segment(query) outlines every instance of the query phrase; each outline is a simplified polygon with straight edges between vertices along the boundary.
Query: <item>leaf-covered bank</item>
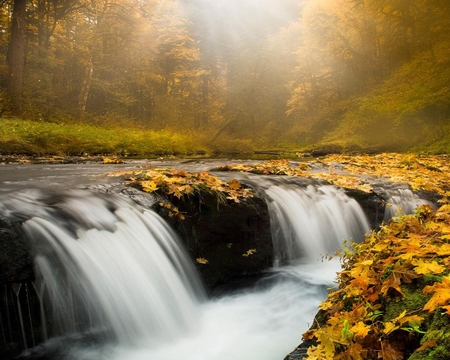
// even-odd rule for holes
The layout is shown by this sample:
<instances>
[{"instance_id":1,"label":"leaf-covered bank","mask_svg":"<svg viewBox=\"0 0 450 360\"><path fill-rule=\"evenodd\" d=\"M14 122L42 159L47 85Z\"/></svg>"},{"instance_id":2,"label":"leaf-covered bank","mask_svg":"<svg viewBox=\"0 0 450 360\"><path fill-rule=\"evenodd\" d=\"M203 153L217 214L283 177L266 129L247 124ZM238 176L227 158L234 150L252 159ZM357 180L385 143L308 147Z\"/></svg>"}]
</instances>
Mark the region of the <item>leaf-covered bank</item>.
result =
<instances>
[{"instance_id":1,"label":"leaf-covered bank","mask_svg":"<svg viewBox=\"0 0 450 360\"><path fill-rule=\"evenodd\" d=\"M449 359L450 349L448 340L450 328L450 206L446 204L435 211L426 206L419 208L415 214L397 217L378 231L367 235L364 243L351 245L341 253L343 269L338 275L338 289L330 293L327 299L320 306L312 327L303 336L303 340L309 344L305 358L309 360L322 359L415 359Z\"/></svg>"}]
</instances>

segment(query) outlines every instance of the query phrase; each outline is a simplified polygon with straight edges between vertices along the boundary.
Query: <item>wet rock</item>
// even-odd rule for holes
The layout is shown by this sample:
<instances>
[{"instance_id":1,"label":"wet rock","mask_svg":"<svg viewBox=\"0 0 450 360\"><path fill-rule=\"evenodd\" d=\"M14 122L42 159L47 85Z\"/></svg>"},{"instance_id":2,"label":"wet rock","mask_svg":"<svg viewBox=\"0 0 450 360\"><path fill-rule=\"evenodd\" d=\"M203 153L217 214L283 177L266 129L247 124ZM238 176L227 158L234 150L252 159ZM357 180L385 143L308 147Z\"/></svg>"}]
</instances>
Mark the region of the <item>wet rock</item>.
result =
<instances>
[{"instance_id":1,"label":"wet rock","mask_svg":"<svg viewBox=\"0 0 450 360\"><path fill-rule=\"evenodd\" d=\"M9 220L0 215L0 284L9 283L20 283L34 280L33 262L28 247L23 241Z\"/></svg>"},{"instance_id":2,"label":"wet rock","mask_svg":"<svg viewBox=\"0 0 450 360\"><path fill-rule=\"evenodd\" d=\"M177 220L168 216L168 212L161 206L160 213L171 223L185 243L189 252L197 262L199 270L208 289L213 289L235 280L254 276L261 273L272 265L273 259L273 250L269 214L265 200L258 196L245 199L239 203L231 202L221 202L216 195L207 191L202 191L187 199L172 198L170 200L184 216L185 220Z\"/></svg>"},{"instance_id":3,"label":"wet rock","mask_svg":"<svg viewBox=\"0 0 450 360\"><path fill-rule=\"evenodd\" d=\"M287 355L284 359L285 360L301 360L306 359L308 358L307 351L310 346L312 346L316 345L315 343L310 341L306 341L301 344L293 351Z\"/></svg>"},{"instance_id":4,"label":"wet rock","mask_svg":"<svg viewBox=\"0 0 450 360\"><path fill-rule=\"evenodd\" d=\"M376 229L380 226L384 219L385 215L385 211L386 203L384 199L378 194L374 192L368 193L364 191L356 189L350 189L346 188L345 191L347 195L357 201L361 207L365 214L369 223L370 229Z\"/></svg>"}]
</instances>

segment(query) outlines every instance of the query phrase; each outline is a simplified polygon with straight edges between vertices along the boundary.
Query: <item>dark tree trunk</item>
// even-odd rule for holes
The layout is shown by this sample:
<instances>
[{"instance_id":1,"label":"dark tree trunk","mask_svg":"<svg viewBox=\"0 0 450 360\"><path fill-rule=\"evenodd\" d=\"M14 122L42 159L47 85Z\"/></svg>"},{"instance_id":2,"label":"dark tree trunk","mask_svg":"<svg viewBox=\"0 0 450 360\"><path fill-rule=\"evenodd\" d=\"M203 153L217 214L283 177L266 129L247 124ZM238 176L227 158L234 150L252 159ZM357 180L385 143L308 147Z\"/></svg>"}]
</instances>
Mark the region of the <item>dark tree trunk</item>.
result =
<instances>
[{"instance_id":1,"label":"dark tree trunk","mask_svg":"<svg viewBox=\"0 0 450 360\"><path fill-rule=\"evenodd\" d=\"M11 30L11 37L8 50L8 58L7 56L9 70L8 85L8 89L12 104L12 114L16 116L21 116L23 111L22 100L23 77L25 57L25 49L26 5L26 0L14 0Z\"/></svg>"}]
</instances>

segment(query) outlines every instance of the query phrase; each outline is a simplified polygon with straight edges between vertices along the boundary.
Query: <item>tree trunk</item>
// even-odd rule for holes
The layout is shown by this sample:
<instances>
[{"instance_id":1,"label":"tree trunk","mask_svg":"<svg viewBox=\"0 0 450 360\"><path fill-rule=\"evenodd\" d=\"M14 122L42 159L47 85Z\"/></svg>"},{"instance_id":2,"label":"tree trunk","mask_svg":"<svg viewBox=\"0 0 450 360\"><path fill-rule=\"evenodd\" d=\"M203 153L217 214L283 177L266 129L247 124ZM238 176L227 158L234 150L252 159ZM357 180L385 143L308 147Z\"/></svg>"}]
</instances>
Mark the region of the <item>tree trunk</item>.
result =
<instances>
[{"instance_id":1,"label":"tree trunk","mask_svg":"<svg viewBox=\"0 0 450 360\"><path fill-rule=\"evenodd\" d=\"M203 82L202 95L202 115L201 126L203 130L207 127L208 119L209 96L209 80L208 75L204 74L202 77Z\"/></svg>"},{"instance_id":2,"label":"tree trunk","mask_svg":"<svg viewBox=\"0 0 450 360\"><path fill-rule=\"evenodd\" d=\"M16 116L21 116L23 111L22 99L23 95L22 91L25 56L25 49L26 5L26 0L15 0L13 7L11 31L11 37L9 45L7 58L9 70L8 83L8 89L12 104L11 113Z\"/></svg>"},{"instance_id":3,"label":"tree trunk","mask_svg":"<svg viewBox=\"0 0 450 360\"><path fill-rule=\"evenodd\" d=\"M88 97L89 93L90 87L93 71L92 55L91 55L86 68L85 76L83 80L81 88L79 97L78 112L78 118L79 120L83 120L85 112Z\"/></svg>"}]
</instances>

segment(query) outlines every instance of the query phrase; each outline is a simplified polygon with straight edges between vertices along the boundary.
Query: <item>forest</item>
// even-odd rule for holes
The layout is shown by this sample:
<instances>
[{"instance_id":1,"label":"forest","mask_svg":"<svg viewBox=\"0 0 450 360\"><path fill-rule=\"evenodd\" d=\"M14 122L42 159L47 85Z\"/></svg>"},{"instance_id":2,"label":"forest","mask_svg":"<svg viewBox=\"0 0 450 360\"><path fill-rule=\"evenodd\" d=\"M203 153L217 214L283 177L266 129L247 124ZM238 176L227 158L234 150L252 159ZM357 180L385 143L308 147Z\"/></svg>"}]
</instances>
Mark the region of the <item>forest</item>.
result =
<instances>
[{"instance_id":1,"label":"forest","mask_svg":"<svg viewBox=\"0 0 450 360\"><path fill-rule=\"evenodd\" d=\"M207 151L301 150L321 149L327 152L364 151L412 151L434 153L450 153L450 3L445 0L123 0L0 0L0 153L40 152L57 153L95 152L148 154L157 151ZM90 135L96 138L95 147L87 139Z\"/></svg>"}]
</instances>

